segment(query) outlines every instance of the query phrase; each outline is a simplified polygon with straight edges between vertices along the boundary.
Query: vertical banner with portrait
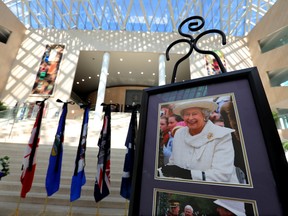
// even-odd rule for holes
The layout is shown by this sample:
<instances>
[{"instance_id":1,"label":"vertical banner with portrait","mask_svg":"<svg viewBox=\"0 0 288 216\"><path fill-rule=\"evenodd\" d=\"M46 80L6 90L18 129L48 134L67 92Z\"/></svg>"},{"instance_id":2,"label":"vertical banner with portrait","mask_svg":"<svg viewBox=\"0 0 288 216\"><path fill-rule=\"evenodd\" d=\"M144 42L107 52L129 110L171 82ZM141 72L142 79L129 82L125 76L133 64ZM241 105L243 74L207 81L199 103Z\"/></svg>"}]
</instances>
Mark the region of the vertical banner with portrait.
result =
<instances>
[{"instance_id":1,"label":"vertical banner with portrait","mask_svg":"<svg viewBox=\"0 0 288 216\"><path fill-rule=\"evenodd\" d=\"M207 75L213 75L222 73L217 61L214 57L213 55L207 54L205 56L205 61L206 65ZM218 55L220 59L223 64L223 65L226 69L226 61L225 56L223 52L219 50L215 50L214 53Z\"/></svg>"},{"instance_id":2,"label":"vertical banner with portrait","mask_svg":"<svg viewBox=\"0 0 288 216\"><path fill-rule=\"evenodd\" d=\"M52 45L46 45L45 51L44 51L36 77L32 90L31 94L34 95L48 96L52 95L55 89L55 83L57 76L59 72L59 69L63 54L65 46L66 45L54 44Z\"/></svg>"},{"instance_id":3,"label":"vertical banner with portrait","mask_svg":"<svg viewBox=\"0 0 288 216\"><path fill-rule=\"evenodd\" d=\"M169 208L167 203L162 209L162 201L166 195L163 191L173 191L171 197L190 200L190 196L199 203L197 209L204 212L201 203L211 203L219 199L227 203L241 203L246 205L245 214L258 215L285 215L288 210L286 205L288 198L285 193L288 189L288 166L284 152L272 114L256 67L209 76L193 80L149 88L143 91L140 115L140 124L137 140L136 158L134 170L132 195L129 210L129 215L160 215ZM207 214L214 210L205 209ZM207 199L198 199L198 195Z\"/></svg>"}]
</instances>

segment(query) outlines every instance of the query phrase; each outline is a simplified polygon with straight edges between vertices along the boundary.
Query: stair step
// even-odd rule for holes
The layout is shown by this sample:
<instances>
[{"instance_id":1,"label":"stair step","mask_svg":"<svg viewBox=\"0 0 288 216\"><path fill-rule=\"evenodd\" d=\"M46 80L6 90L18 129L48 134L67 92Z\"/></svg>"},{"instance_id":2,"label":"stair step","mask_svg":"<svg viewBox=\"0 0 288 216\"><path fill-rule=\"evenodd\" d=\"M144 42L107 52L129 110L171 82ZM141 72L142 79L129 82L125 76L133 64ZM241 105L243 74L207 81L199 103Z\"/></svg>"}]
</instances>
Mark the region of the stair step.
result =
<instances>
[{"instance_id":1,"label":"stair step","mask_svg":"<svg viewBox=\"0 0 288 216\"><path fill-rule=\"evenodd\" d=\"M51 205L64 206L70 206L70 195L68 194L57 194L57 193L49 197L48 198L46 202L47 195L38 193L32 192L31 191L27 194L26 198L21 198L21 203L27 203L43 205L47 202ZM119 196L120 197L113 197L114 196L109 195L99 202L99 207L104 208L125 208L125 199ZM86 196L81 193L81 197L73 202L73 205L81 207L87 207L92 206L96 207L96 202L95 202L93 194L88 196ZM7 192L1 192L0 203L5 202L11 202L18 203L20 198L19 193L19 192L10 191Z\"/></svg>"},{"instance_id":2,"label":"stair step","mask_svg":"<svg viewBox=\"0 0 288 216\"><path fill-rule=\"evenodd\" d=\"M16 182L4 182L2 179L0 186L0 191L4 193L5 192L7 192L16 191L19 196L21 189L22 185L21 185L20 181ZM44 183L38 183L34 181L33 182L32 187L30 191L31 192L38 192L45 195L42 196L46 196L46 192L45 185ZM86 184L82 186L81 194L86 195L84 194L88 194L91 195L90 191L94 192L94 187L95 179L94 181L86 182ZM110 186L110 194L111 194L116 197L120 197L120 191L119 189L121 185L121 181L117 184L113 184L116 182L112 182ZM69 184L65 184L61 181L60 187L58 191L54 194L70 194L71 185ZM71 184L71 179L70 182Z\"/></svg>"},{"instance_id":3,"label":"stair step","mask_svg":"<svg viewBox=\"0 0 288 216\"><path fill-rule=\"evenodd\" d=\"M24 203L20 203L20 205L18 211L19 215L28 216L42 215L49 216L58 216L69 215L70 211L70 205L68 206L57 206L48 204L46 207L45 215L44 212L45 205L40 206L37 204ZM93 216L97 215L97 206L95 207L84 207L74 206L72 203L71 211L71 215L76 216ZM117 209L103 208L98 208L98 215L105 216L121 216L125 215L125 209L121 208ZM4 202L3 207L0 212L0 216L15 215L16 210L18 206L14 203Z\"/></svg>"},{"instance_id":4,"label":"stair step","mask_svg":"<svg viewBox=\"0 0 288 216\"><path fill-rule=\"evenodd\" d=\"M18 212L19 216L38 216L42 215L49 216L64 216L69 214L71 210L71 215L76 216L93 216L97 215L104 216L121 216L126 215L127 209L128 207L123 209L123 208L118 209L116 208L109 208L97 207L96 202L93 206L87 207L83 207L75 206L74 202L70 208L70 202L68 206L62 206L52 205L48 202L45 213L44 215L45 206L44 202L42 205L21 202L19 206ZM0 216L15 215L17 207L17 203L3 202L3 208L1 204ZM126 203L123 204L126 206Z\"/></svg>"}]
</instances>

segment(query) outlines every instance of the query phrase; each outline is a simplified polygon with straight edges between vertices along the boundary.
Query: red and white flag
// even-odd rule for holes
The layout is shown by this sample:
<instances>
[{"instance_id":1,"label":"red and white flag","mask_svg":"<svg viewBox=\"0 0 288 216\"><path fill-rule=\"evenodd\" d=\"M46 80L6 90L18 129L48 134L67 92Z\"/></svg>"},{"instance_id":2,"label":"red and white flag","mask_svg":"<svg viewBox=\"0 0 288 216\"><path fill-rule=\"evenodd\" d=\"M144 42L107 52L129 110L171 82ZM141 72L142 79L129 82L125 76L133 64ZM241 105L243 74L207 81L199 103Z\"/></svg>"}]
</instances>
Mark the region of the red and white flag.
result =
<instances>
[{"instance_id":1,"label":"red and white flag","mask_svg":"<svg viewBox=\"0 0 288 216\"><path fill-rule=\"evenodd\" d=\"M25 198L27 193L30 191L34 177L34 175L36 168L36 153L40 138L39 137L41 124L43 113L46 98L45 100L41 101L39 105L39 110L34 125L29 142L24 153L24 156L22 164L22 173L20 178L21 184L22 182L21 197Z\"/></svg>"}]
</instances>

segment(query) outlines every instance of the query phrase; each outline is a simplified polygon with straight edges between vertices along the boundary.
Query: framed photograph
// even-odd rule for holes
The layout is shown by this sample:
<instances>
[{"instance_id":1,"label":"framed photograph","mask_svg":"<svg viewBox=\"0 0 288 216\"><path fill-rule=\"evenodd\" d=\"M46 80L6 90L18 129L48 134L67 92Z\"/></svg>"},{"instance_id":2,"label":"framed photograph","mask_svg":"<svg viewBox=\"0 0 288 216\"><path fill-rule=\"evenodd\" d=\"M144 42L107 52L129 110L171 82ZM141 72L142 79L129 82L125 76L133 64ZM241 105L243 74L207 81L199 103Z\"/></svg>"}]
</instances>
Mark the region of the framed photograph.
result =
<instances>
[{"instance_id":1,"label":"framed photograph","mask_svg":"<svg viewBox=\"0 0 288 216\"><path fill-rule=\"evenodd\" d=\"M152 215L181 215L185 216L187 215L191 216L210 215L229 215L245 215L254 216L259 215L257 207L257 204L255 200L250 200L236 199L228 197L211 196L204 194L197 194L182 192L162 190L160 189L154 189L153 206L153 211Z\"/></svg>"},{"instance_id":2,"label":"framed photograph","mask_svg":"<svg viewBox=\"0 0 288 216\"><path fill-rule=\"evenodd\" d=\"M58 44L54 44L52 45L46 45L46 47L42 57L33 87L31 92L31 96L32 95L51 96L54 92L56 79L58 75L59 69L63 54L65 46L65 45Z\"/></svg>"},{"instance_id":3,"label":"framed photograph","mask_svg":"<svg viewBox=\"0 0 288 216\"><path fill-rule=\"evenodd\" d=\"M285 191L288 192L288 168L286 158L258 72L256 68L245 69L157 87L148 88L143 91L140 115L140 125L137 139L136 158L133 175L132 195L129 210L129 215L157 215L157 202L155 196L155 190L176 191L178 195L184 193L193 194L203 194L207 197L222 197L233 200L251 200L258 205L253 207L253 212L262 215L284 215L288 213L285 205L288 201Z\"/></svg>"},{"instance_id":4,"label":"framed photograph","mask_svg":"<svg viewBox=\"0 0 288 216\"><path fill-rule=\"evenodd\" d=\"M158 110L159 115L156 151L156 161L155 178L164 180L179 181L194 181L200 183L235 185L248 187L252 187L252 182L244 142L240 121L237 109L237 105L234 93L228 93L226 94L216 95L185 100L181 100L165 103L160 103ZM183 138L190 134L183 131L188 129L186 121L197 121L184 116L190 113L184 113L178 108L190 108L196 111L198 110L191 107L199 107L204 106L208 116L203 118L201 113L200 118L194 125L210 125L214 128L204 130L196 136ZM192 174L191 178L175 178L172 174L166 177L161 172L167 164L176 164L191 170ZM230 136L221 138L219 132ZM211 105L214 110L208 111L207 109ZM180 128L182 132L175 134ZM189 145L187 149L185 142ZM172 155L172 149L174 150Z\"/></svg>"}]
</instances>

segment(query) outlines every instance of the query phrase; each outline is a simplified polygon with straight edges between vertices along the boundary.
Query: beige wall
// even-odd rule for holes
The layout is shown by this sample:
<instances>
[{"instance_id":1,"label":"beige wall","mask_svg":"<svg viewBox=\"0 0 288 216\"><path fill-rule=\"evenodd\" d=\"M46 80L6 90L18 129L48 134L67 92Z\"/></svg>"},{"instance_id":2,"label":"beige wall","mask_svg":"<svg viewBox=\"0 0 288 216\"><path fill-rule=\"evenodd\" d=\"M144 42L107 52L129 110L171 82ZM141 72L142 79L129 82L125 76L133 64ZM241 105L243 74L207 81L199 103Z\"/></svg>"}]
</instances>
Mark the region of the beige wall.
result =
<instances>
[{"instance_id":1,"label":"beige wall","mask_svg":"<svg viewBox=\"0 0 288 216\"><path fill-rule=\"evenodd\" d=\"M288 67L288 62L287 58L288 54L288 45L283 46L267 52L262 54L259 46L258 41L264 38L270 34L288 25L288 0L278 0L275 4L262 19L253 30L249 33L248 37L248 44L254 65L258 67L261 79L269 102L272 110L274 110L277 108L288 108L288 87L271 87L269 81L267 73L268 71L275 70Z\"/></svg>"},{"instance_id":2,"label":"beige wall","mask_svg":"<svg viewBox=\"0 0 288 216\"><path fill-rule=\"evenodd\" d=\"M111 87L106 89L104 103L108 103L107 104L111 103L123 105L122 106L120 111L124 112L125 111L124 106L125 106L125 102L126 90L142 90L146 88L148 88L144 86L121 86L117 87ZM73 119L82 118L83 114L83 110L78 107L80 106L74 105L70 105L69 111L67 115L68 120L69 119ZM91 106L94 110L94 107L96 103L97 96L97 92L93 92L89 94L87 98L89 99L92 105Z\"/></svg>"},{"instance_id":3,"label":"beige wall","mask_svg":"<svg viewBox=\"0 0 288 216\"><path fill-rule=\"evenodd\" d=\"M6 6L1 0L0 3L0 25L8 29L12 32L6 44L2 43L0 43L0 73L1 77L0 82L0 96L6 84L9 76L11 67L16 57L17 53L24 38L26 29L24 25L18 20ZM13 106L15 105L16 101L15 99L13 102ZM15 77L14 80L15 82Z\"/></svg>"},{"instance_id":4,"label":"beige wall","mask_svg":"<svg viewBox=\"0 0 288 216\"><path fill-rule=\"evenodd\" d=\"M126 90L142 90L146 88L148 88L144 86L122 86L118 87L111 87L106 89L104 103L111 103L125 104L125 100ZM97 92L92 92L94 93L89 94L88 98L89 98L92 104L95 104L96 102L97 96Z\"/></svg>"}]
</instances>

